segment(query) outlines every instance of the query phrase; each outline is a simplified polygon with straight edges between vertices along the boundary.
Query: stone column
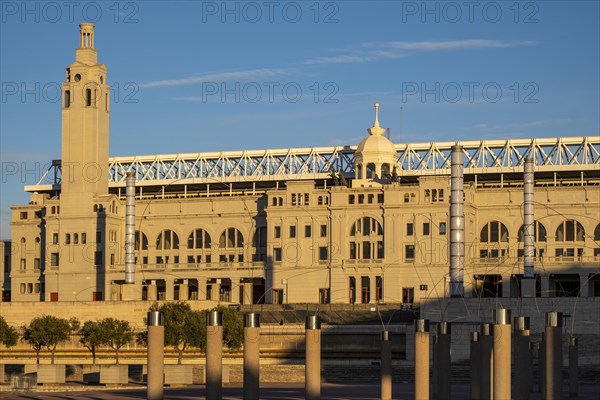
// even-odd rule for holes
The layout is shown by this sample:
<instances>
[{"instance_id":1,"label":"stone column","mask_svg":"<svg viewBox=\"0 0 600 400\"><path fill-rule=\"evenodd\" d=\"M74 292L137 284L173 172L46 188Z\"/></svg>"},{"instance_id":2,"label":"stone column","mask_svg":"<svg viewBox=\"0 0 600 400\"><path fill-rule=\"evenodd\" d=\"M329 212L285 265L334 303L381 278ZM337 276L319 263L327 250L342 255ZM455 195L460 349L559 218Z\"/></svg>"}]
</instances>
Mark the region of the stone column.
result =
<instances>
[{"instance_id":1,"label":"stone column","mask_svg":"<svg viewBox=\"0 0 600 400\"><path fill-rule=\"evenodd\" d=\"M169 300L170 301L174 300L174 292L175 286L174 279L165 279L165 300Z\"/></svg>"},{"instance_id":2,"label":"stone column","mask_svg":"<svg viewBox=\"0 0 600 400\"><path fill-rule=\"evenodd\" d=\"M573 399L578 397L578 339L574 337L570 337L568 341L569 355L569 398Z\"/></svg>"},{"instance_id":3,"label":"stone column","mask_svg":"<svg viewBox=\"0 0 600 400\"><path fill-rule=\"evenodd\" d=\"M164 317L162 313L158 311L151 311L147 313L148 342L147 347L147 400L162 400L164 391L163 387L164 377Z\"/></svg>"},{"instance_id":4,"label":"stone column","mask_svg":"<svg viewBox=\"0 0 600 400\"><path fill-rule=\"evenodd\" d=\"M153 279L149 285L147 285L147 300L154 301L158 300L157 299L158 293L158 289L156 283Z\"/></svg>"},{"instance_id":5,"label":"stone column","mask_svg":"<svg viewBox=\"0 0 600 400\"><path fill-rule=\"evenodd\" d=\"M207 340L206 357L206 400L222 400L222 336L223 332L222 321L222 313L218 311L211 311L206 313L207 332L206 333Z\"/></svg>"},{"instance_id":6,"label":"stone column","mask_svg":"<svg viewBox=\"0 0 600 400\"><path fill-rule=\"evenodd\" d=\"M471 386L471 400L480 400L481 396L481 349L480 332L474 331L476 332L471 332L470 353L470 368L471 376L470 374Z\"/></svg>"},{"instance_id":7,"label":"stone column","mask_svg":"<svg viewBox=\"0 0 600 400\"><path fill-rule=\"evenodd\" d=\"M489 400L493 399L493 360L494 356L493 351L493 330L491 324L485 323L481 325L481 400Z\"/></svg>"},{"instance_id":8,"label":"stone column","mask_svg":"<svg viewBox=\"0 0 600 400\"><path fill-rule=\"evenodd\" d=\"M451 382L450 378L451 372L451 326L449 322L440 322L437 326L437 344L436 348L437 354L437 367L438 371L437 378L437 398L440 400L449 400L451 397Z\"/></svg>"},{"instance_id":9,"label":"stone column","mask_svg":"<svg viewBox=\"0 0 600 400\"><path fill-rule=\"evenodd\" d=\"M392 385L393 381L392 376L392 348L391 331L384 330L381 334L381 400L392 400Z\"/></svg>"},{"instance_id":10,"label":"stone column","mask_svg":"<svg viewBox=\"0 0 600 400\"><path fill-rule=\"evenodd\" d=\"M545 372L546 400L560 400L562 396L562 350L561 346L562 340L562 312L546 312L545 317Z\"/></svg>"},{"instance_id":11,"label":"stone column","mask_svg":"<svg viewBox=\"0 0 600 400\"><path fill-rule=\"evenodd\" d=\"M496 309L493 316L494 321L493 346L493 399L511 399L511 393L511 311L506 309Z\"/></svg>"},{"instance_id":12,"label":"stone column","mask_svg":"<svg viewBox=\"0 0 600 400\"><path fill-rule=\"evenodd\" d=\"M529 400L529 396L532 383L532 366L530 356L529 342L530 336L530 322L529 317L519 316L514 318L514 332L513 347L515 376L514 383L513 400Z\"/></svg>"},{"instance_id":13,"label":"stone column","mask_svg":"<svg viewBox=\"0 0 600 400\"><path fill-rule=\"evenodd\" d=\"M306 400L319 400L321 395L321 320L319 316L314 315L306 317L305 336L306 345L305 350L306 363L305 370L305 396Z\"/></svg>"},{"instance_id":14,"label":"stone column","mask_svg":"<svg viewBox=\"0 0 600 400\"><path fill-rule=\"evenodd\" d=\"M187 279L182 282L184 283L179 284L179 299L180 301L184 301L189 300L189 288L188 281Z\"/></svg>"},{"instance_id":15,"label":"stone column","mask_svg":"<svg viewBox=\"0 0 600 400\"><path fill-rule=\"evenodd\" d=\"M415 400L429 400L429 354L430 350L429 327L429 320L423 319L415 320Z\"/></svg>"},{"instance_id":16,"label":"stone column","mask_svg":"<svg viewBox=\"0 0 600 400\"><path fill-rule=\"evenodd\" d=\"M244 315L244 355L243 382L244 400L259 400L259 385L260 381L259 374L259 370L260 332L260 314L254 313L249 313Z\"/></svg>"}]
</instances>

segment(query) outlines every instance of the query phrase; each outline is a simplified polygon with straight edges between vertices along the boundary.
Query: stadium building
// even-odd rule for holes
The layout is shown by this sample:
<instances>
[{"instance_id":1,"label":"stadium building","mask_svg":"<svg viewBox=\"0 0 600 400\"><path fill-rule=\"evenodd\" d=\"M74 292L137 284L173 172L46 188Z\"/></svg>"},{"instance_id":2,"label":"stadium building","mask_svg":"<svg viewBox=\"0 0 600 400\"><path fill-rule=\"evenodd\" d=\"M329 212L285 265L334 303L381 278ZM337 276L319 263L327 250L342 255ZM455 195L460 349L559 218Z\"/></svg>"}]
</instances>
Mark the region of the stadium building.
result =
<instances>
[{"instance_id":1,"label":"stadium building","mask_svg":"<svg viewBox=\"0 0 600 400\"><path fill-rule=\"evenodd\" d=\"M275 303L400 304L410 307L434 297L519 297L600 296L600 137L583 137L481 140L431 143L393 144L381 128L376 104L373 125L359 145L121 157L109 157L110 90L106 65L98 63L93 24L80 24L80 41L75 61L67 67L62 96L62 160L55 160L38 183L24 188L31 193L29 204L12 206L12 241L1 246L4 275L0 275L4 301L21 302L154 300L214 300L243 304ZM528 162L533 172L528 180L524 170Z\"/></svg>"}]
</instances>

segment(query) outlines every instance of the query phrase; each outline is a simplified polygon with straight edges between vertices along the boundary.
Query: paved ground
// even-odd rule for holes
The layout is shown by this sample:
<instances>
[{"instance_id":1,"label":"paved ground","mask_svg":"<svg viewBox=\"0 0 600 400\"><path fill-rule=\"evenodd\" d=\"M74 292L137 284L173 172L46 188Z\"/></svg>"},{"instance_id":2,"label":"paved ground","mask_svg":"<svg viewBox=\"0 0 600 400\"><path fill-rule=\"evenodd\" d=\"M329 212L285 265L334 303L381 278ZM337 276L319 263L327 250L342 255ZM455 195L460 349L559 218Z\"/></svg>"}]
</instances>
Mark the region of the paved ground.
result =
<instances>
[{"instance_id":1,"label":"paved ground","mask_svg":"<svg viewBox=\"0 0 600 400\"><path fill-rule=\"evenodd\" d=\"M111 390L107 389L95 390L89 387L85 387L86 391L80 392L73 391L53 392L4 393L0 392L0 399L30 399L53 400L63 399L72 400L106 400L129 399L145 399L146 393L144 388L120 389ZM323 384L322 391L322 399L337 399L375 400L379 398L379 387L372 385L347 385ZM270 400L287 400L304 399L303 384L264 384L261 390L261 399ZM182 388L165 388L165 400L199 399L205 397L205 389L203 385ZM578 400L600 400L600 385L581 385ZM414 399L412 384L406 383L394 385L394 399ZM242 399L242 389L239 384L225 386L223 392L223 399ZM465 384L452 386L452 398L460 400L469 399L469 386ZM532 394L531 400L540 400L539 394ZM569 399L566 391L563 399ZM74 386L69 386L67 390L71 390Z\"/></svg>"}]
</instances>

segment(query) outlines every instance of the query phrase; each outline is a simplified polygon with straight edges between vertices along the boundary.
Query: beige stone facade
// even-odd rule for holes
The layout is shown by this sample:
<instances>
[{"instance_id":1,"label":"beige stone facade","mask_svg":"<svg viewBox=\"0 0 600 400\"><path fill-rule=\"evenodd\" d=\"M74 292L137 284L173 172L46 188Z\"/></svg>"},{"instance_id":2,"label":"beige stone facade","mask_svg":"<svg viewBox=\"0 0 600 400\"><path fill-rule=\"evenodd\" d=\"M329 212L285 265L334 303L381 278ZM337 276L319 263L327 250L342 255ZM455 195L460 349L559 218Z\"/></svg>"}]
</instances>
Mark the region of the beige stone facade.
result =
<instances>
[{"instance_id":1,"label":"beige stone facade","mask_svg":"<svg viewBox=\"0 0 600 400\"><path fill-rule=\"evenodd\" d=\"M135 284L124 284L125 192L108 186L109 99L105 65L98 64L93 42L93 25L83 24L76 62L69 66L63 89L62 178L61 189L31 194L31 203L12 207L12 255L10 279L11 301L214 300L237 303L401 303L410 306L430 297L448 296L448 273L450 177L447 172L396 177L394 146L384 135L378 119L355 153L355 172L343 179L282 179L250 187L246 181L232 184L199 184L192 188L175 185L139 186L136 191ZM582 174L575 167L560 174L547 170L536 172L535 199L536 239L536 290L538 296L600 296L600 172ZM465 175L465 296L517 297L523 272L522 243L519 232L523 223L523 172L521 166L506 174Z\"/></svg>"}]
</instances>

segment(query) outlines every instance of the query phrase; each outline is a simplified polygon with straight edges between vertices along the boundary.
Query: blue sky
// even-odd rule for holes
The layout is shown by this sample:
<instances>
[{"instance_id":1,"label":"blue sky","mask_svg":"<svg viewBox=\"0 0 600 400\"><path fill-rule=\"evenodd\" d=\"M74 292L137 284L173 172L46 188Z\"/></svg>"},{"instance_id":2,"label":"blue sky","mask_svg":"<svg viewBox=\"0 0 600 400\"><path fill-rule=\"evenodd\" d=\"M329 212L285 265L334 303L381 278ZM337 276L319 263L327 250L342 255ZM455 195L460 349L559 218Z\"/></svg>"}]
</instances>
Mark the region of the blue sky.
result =
<instances>
[{"instance_id":1,"label":"blue sky","mask_svg":"<svg viewBox=\"0 0 600 400\"><path fill-rule=\"evenodd\" d=\"M358 144L373 121L373 103L379 101L381 125L390 128L393 142L410 142L599 135L600 10L598 1L478 2L346 1L247 2L177 1L81 2L17 2L1 0L0 75L2 94L0 105L0 148L2 163L0 222L2 240L9 238L10 205L29 201L22 185L36 183L38 166L60 157L60 103L55 90L65 77L64 68L74 60L78 39L78 24L86 20L97 23L95 41L100 61L108 66L108 83L113 87L110 148L113 156L128 155ZM17 165L18 173L9 172Z\"/></svg>"}]
</instances>

